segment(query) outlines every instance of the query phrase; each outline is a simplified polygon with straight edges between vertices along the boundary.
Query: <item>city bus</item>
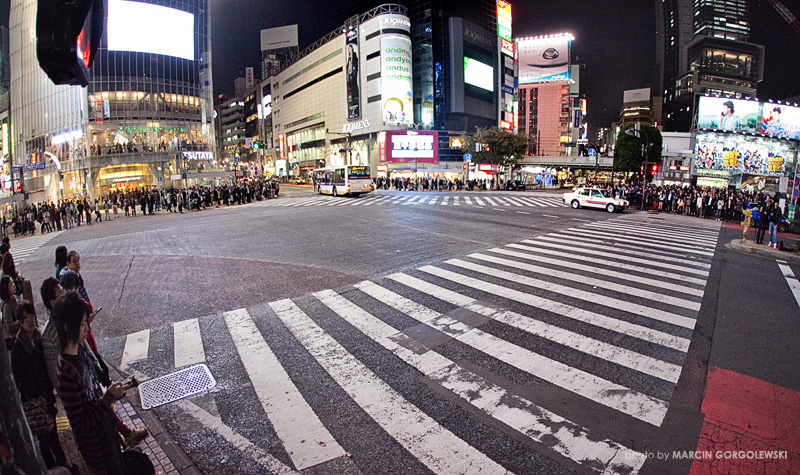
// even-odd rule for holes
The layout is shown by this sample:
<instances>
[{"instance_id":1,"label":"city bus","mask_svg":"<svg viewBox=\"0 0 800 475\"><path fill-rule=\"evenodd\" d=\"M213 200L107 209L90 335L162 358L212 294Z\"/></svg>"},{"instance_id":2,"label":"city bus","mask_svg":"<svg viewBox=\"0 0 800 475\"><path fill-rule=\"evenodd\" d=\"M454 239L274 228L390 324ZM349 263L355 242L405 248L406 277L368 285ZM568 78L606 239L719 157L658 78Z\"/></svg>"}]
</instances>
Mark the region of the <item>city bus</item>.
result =
<instances>
[{"instance_id":1,"label":"city bus","mask_svg":"<svg viewBox=\"0 0 800 475\"><path fill-rule=\"evenodd\" d=\"M334 196L344 195L357 196L363 193L367 193L373 190L371 175L369 166L359 165L345 165L341 166L333 166L315 169L312 174L314 189L321 194L330 194Z\"/></svg>"}]
</instances>

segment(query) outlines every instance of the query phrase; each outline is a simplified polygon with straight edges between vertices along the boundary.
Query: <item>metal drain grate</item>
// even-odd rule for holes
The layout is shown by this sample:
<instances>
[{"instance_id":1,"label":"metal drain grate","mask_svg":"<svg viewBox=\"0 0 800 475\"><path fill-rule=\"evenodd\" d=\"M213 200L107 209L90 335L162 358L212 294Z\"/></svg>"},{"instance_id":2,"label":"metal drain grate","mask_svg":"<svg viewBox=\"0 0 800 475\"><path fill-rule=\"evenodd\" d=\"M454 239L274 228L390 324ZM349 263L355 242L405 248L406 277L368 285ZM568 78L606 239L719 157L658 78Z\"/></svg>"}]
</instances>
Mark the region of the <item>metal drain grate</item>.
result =
<instances>
[{"instance_id":1,"label":"metal drain grate","mask_svg":"<svg viewBox=\"0 0 800 475\"><path fill-rule=\"evenodd\" d=\"M198 364L167 375L143 382L139 386L141 405L143 409L147 410L182 399L187 397L210 389L216 386L216 381L206 364Z\"/></svg>"}]
</instances>

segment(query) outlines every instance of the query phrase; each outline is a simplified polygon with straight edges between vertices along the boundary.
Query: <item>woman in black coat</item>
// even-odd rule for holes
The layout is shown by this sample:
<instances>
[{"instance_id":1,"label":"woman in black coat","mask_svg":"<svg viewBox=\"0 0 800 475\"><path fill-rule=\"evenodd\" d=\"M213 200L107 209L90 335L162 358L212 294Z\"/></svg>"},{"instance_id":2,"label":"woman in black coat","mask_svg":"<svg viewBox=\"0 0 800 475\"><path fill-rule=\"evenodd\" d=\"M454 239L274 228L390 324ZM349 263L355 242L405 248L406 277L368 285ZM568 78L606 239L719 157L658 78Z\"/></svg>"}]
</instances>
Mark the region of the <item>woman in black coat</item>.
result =
<instances>
[{"instance_id":1,"label":"woman in black coat","mask_svg":"<svg viewBox=\"0 0 800 475\"><path fill-rule=\"evenodd\" d=\"M17 319L20 329L11 350L11 362L13 374L32 433L38 437L40 450L46 466L49 470L61 465L77 472L77 466L68 464L58 438L55 420L56 413L54 389L47 372L41 333L39 329L34 306L30 301L25 301L17 308Z\"/></svg>"}]
</instances>

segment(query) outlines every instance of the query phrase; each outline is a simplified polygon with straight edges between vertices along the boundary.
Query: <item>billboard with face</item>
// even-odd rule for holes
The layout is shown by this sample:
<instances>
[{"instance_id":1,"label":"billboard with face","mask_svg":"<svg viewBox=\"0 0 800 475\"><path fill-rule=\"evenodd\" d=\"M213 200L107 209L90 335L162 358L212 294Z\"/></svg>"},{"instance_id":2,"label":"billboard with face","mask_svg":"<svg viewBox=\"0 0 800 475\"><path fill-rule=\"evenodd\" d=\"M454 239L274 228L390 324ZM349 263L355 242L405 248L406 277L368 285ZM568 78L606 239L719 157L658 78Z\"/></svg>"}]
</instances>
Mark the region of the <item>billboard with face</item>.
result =
<instances>
[{"instance_id":1,"label":"billboard with face","mask_svg":"<svg viewBox=\"0 0 800 475\"><path fill-rule=\"evenodd\" d=\"M800 140L800 107L794 107L786 105L767 103L763 103L763 110L761 128L761 132L765 135L781 138Z\"/></svg>"},{"instance_id":2,"label":"billboard with face","mask_svg":"<svg viewBox=\"0 0 800 475\"><path fill-rule=\"evenodd\" d=\"M570 58L571 36L544 37L518 40L519 68L519 83L522 84L570 80Z\"/></svg>"},{"instance_id":3,"label":"billboard with face","mask_svg":"<svg viewBox=\"0 0 800 475\"><path fill-rule=\"evenodd\" d=\"M697 127L733 132L761 133L760 127L761 117L759 113L760 102L735 99L703 96L699 98Z\"/></svg>"},{"instance_id":4,"label":"billboard with face","mask_svg":"<svg viewBox=\"0 0 800 475\"><path fill-rule=\"evenodd\" d=\"M713 170L746 173L755 175L776 176L781 176L796 163L798 153L795 145L785 141L759 136L736 135L713 132L697 132L694 159L694 168L696 172L704 170Z\"/></svg>"}]
</instances>

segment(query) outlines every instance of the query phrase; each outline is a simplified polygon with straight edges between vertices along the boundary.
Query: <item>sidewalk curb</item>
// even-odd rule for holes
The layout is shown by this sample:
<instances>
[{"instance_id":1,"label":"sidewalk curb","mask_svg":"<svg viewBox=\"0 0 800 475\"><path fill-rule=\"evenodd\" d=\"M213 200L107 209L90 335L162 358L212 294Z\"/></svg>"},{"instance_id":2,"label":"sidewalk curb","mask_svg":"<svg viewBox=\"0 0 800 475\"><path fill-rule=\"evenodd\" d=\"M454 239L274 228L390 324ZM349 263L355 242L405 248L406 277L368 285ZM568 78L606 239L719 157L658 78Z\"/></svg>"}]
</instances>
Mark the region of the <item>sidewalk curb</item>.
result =
<instances>
[{"instance_id":1,"label":"sidewalk curb","mask_svg":"<svg viewBox=\"0 0 800 475\"><path fill-rule=\"evenodd\" d=\"M128 401L149 431L151 436L159 445L179 474L184 475L201 475L203 472L197 467L192 459L188 455L172 437L156 416L149 411L142 410L137 392L136 394L127 396ZM108 365L110 376L113 381L121 381L124 377L115 366Z\"/></svg>"},{"instance_id":2,"label":"sidewalk curb","mask_svg":"<svg viewBox=\"0 0 800 475\"><path fill-rule=\"evenodd\" d=\"M795 263L800 263L800 254L792 252L782 251L768 247L762 248L757 245L750 245L740 240L734 240L724 246L728 248L741 252L762 257L773 258Z\"/></svg>"}]
</instances>

